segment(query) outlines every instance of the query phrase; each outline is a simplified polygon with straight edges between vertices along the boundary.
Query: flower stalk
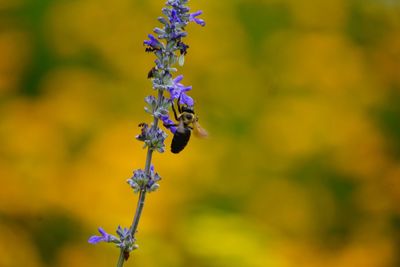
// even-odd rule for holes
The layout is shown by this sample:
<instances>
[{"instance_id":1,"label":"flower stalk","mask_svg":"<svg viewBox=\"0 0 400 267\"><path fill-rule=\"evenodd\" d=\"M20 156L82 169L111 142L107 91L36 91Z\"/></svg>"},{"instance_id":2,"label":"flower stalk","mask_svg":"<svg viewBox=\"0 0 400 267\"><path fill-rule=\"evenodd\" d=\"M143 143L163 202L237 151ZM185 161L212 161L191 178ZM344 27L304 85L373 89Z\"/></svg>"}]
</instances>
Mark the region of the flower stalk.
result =
<instances>
[{"instance_id":1,"label":"flower stalk","mask_svg":"<svg viewBox=\"0 0 400 267\"><path fill-rule=\"evenodd\" d=\"M122 267L124 262L128 260L131 251L138 248L136 241L136 233L143 210L147 194L156 191L159 187L160 176L156 173L152 164L152 156L155 151L162 153L166 150L164 142L168 135L158 126L160 119L168 130L174 133L176 129L171 124L169 113L171 106L175 101L192 108L195 102L187 93L193 87L181 84L184 75L179 75L173 78L173 73L177 71L174 65L184 66L184 58L187 53L189 46L183 42L183 38L187 36L187 32L183 29L192 21L202 26L206 25L204 21L198 17L203 11L197 11L193 13L189 13L190 10L187 5L189 0L167 0L165 6L162 10L163 16L157 19L163 25L162 29L158 27L153 30L156 35L148 34L149 39L144 41L145 51L152 53L156 56L155 65L150 71L148 76L152 81L152 87L157 93L157 97L150 95L145 98L146 106L145 111L153 116L153 121L151 125L144 123L139 124L141 131L135 138L144 143L144 148L147 148L147 152L145 166L144 170L140 169L135 170L132 177L127 180L134 192L139 194L136 209L132 223L129 228L121 228L119 225L116 232L118 236L114 236L107 233L101 228L99 228L100 236L93 236L89 238L88 242L94 244L101 242L114 243L121 250L116 267ZM169 97L165 96L164 93L169 93Z\"/></svg>"}]
</instances>

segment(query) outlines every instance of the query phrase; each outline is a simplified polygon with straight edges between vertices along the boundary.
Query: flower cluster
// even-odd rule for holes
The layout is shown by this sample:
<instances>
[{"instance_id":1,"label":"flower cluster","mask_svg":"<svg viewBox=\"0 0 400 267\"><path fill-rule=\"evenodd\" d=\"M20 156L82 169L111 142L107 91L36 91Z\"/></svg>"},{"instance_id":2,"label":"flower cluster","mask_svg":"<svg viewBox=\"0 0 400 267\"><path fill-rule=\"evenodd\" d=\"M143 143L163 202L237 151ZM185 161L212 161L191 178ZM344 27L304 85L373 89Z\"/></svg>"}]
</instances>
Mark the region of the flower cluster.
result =
<instances>
[{"instance_id":1,"label":"flower cluster","mask_svg":"<svg viewBox=\"0 0 400 267\"><path fill-rule=\"evenodd\" d=\"M172 80L172 84L168 86L167 90L170 94L171 100L178 99L179 99L180 104L184 104L189 106L193 106L194 105L194 101L193 100L190 96L186 95L186 92L192 89L192 86L185 86L179 82L183 79L183 75L179 75L174 79Z\"/></svg>"},{"instance_id":2,"label":"flower cluster","mask_svg":"<svg viewBox=\"0 0 400 267\"><path fill-rule=\"evenodd\" d=\"M135 193L137 193L141 191L141 190L145 190L148 192L152 192L158 189L160 184L156 183L162 178L154 171L154 167L153 164L150 168L148 175L144 170L140 169L136 170L133 172L133 176L127 180L127 183L131 186Z\"/></svg>"},{"instance_id":3,"label":"flower cluster","mask_svg":"<svg viewBox=\"0 0 400 267\"><path fill-rule=\"evenodd\" d=\"M162 118L168 117L169 109L171 105L171 103L168 99L164 98L158 103L157 99L154 96L150 95L145 98L145 101L148 105L145 109L146 112L151 114L155 117L159 119L164 119Z\"/></svg>"},{"instance_id":4,"label":"flower cluster","mask_svg":"<svg viewBox=\"0 0 400 267\"><path fill-rule=\"evenodd\" d=\"M153 30L157 37L149 33L148 38L150 39L143 41L147 52L152 52L156 55L155 66L150 71L148 77L152 78L153 88L156 90L169 92L169 98L166 100L164 96L157 104L155 98L147 97L146 102L153 108L146 108L146 111L150 113L155 117L162 120L165 126L173 124L168 115L169 106L177 99L182 104L189 106L194 106L194 100L186 93L193 88L190 86L185 86L179 82L183 80L183 75L179 75L174 78L172 74L178 70L172 66L177 63L182 67L184 63L184 58L187 53L189 46L181 40L188 35L184 29L191 21L205 27L205 21L197 17L203 13L202 11L197 11L193 13L189 13L190 10L187 5L188 0L168 0L162 11L165 17L159 17L158 20L164 26L161 28L157 27ZM174 133L176 128L174 127L167 127Z\"/></svg>"},{"instance_id":5,"label":"flower cluster","mask_svg":"<svg viewBox=\"0 0 400 267\"><path fill-rule=\"evenodd\" d=\"M163 153L165 150L165 146L164 142L167 136L167 134L162 130L157 127L156 129L152 124L150 128L147 123L142 123L139 125L141 128L141 132L140 134L136 136L136 139L144 142L144 148L148 147L149 149Z\"/></svg>"},{"instance_id":6,"label":"flower cluster","mask_svg":"<svg viewBox=\"0 0 400 267\"><path fill-rule=\"evenodd\" d=\"M98 230L101 235L102 236L97 236L95 235L90 237L88 241L88 242L92 244L96 244L102 242L111 243L115 243L117 247L129 252L139 247L135 244L135 240L130 233L129 229L118 226L116 232L118 236L119 237L117 237L106 232L100 227L99 226Z\"/></svg>"},{"instance_id":7,"label":"flower cluster","mask_svg":"<svg viewBox=\"0 0 400 267\"><path fill-rule=\"evenodd\" d=\"M88 241L88 242L92 244L96 244L100 242L107 242L118 243L120 240L116 237L107 233L100 227L99 226L98 230L101 235L102 236L97 236L95 235L90 237Z\"/></svg>"}]
</instances>

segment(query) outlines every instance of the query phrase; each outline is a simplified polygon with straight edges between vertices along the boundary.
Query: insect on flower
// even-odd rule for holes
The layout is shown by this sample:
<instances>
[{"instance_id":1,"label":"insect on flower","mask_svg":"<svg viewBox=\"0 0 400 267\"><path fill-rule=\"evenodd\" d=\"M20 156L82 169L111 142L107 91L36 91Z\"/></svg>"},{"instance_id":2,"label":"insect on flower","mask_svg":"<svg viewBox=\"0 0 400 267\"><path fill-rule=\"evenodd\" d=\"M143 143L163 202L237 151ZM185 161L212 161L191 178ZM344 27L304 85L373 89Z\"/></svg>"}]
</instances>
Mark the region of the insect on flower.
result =
<instances>
[{"instance_id":1,"label":"insect on flower","mask_svg":"<svg viewBox=\"0 0 400 267\"><path fill-rule=\"evenodd\" d=\"M166 4L162 9L162 16L157 19L163 25L153 29L153 34L148 34L147 38L143 43L146 51L155 55L155 64L147 74L147 78L151 79L153 89L157 91L156 96L150 95L145 97L146 106L145 111L151 115L153 120L151 124L143 123L139 124L140 132L135 138L144 143L143 148L147 148L146 164L144 169L137 169L127 181L135 193L139 193L138 202L132 224L128 229L118 226L117 231L118 236L114 236L107 233L101 228L99 228L100 235L91 236L87 242L94 244L101 242L114 243L120 250L117 267L122 267L129 257L130 252L138 248L136 241L136 236L138 225L145 202L146 194L155 191L159 186L158 181L162 178L154 171L154 167L151 163L153 152L163 153L165 149L165 141L168 135L159 126L160 121L174 134L171 146L172 153L178 153L184 149L190 138L192 130L197 137L207 137L207 132L198 124L199 119L193 110L194 100L188 93L193 86L186 86L181 83L184 75L179 75L173 78L173 73L177 71L176 64L182 67L189 47L183 40L188 34L184 29L191 21L205 27L205 21L199 17L203 11L190 12L188 5L189 0L165 0ZM176 122L169 118L171 103ZM176 104L178 112L174 109ZM164 94L170 93L168 97Z\"/></svg>"},{"instance_id":2,"label":"insect on flower","mask_svg":"<svg viewBox=\"0 0 400 267\"><path fill-rule=\"evenodd\" d=\"M164 123L164 126L168 128L175 126L176 130L174 134L173 139L171 143L171 152L176 154L183 150L187 144L190 138L192 129L196 136L200 138L204 138L208 136L208 134L206 130L202 128L198 121L198 117L195 113L193 107L186 105L179 105L180 97L176 103L178 108L179 114L177 113L173 103L172 106L172 111L173 109L175 120L179 123L175 124L168 124Z\"/></svg>"}]
</instances>

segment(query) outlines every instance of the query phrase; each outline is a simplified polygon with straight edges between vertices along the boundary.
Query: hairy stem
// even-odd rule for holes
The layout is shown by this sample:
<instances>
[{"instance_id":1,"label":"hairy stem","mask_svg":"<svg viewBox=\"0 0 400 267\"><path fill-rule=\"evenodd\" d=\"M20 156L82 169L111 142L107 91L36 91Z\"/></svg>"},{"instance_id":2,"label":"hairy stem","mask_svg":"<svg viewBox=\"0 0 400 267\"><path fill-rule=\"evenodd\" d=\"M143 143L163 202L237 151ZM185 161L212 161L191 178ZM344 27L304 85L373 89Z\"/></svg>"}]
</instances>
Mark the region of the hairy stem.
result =
<instances>
[{"instance_id":1,"label":"hairy stem","mask_svg":"<svg viewBox=\"0 0 400 267\"><path fill-rule=\"evenodd\" d=\"M142 212L144 207L146 195L146 188L142 188L144 189L140 190L139 196L134 217L132 224L130 228L130 232L133 238L134 238L137 231L137 229ZM150 170L152 158L153 150L149 148L148 147L145 166L145 171L146 175L150 175ZM122 267L125 261L125 250L121 249L117 265L117 267ZM163 91L159 89L158 94L158 106L161 105L163 98ZM157 127L158 129L158 118L154 117L153 125L152 127L156 129Z\"/></svg>"}]
</instances>

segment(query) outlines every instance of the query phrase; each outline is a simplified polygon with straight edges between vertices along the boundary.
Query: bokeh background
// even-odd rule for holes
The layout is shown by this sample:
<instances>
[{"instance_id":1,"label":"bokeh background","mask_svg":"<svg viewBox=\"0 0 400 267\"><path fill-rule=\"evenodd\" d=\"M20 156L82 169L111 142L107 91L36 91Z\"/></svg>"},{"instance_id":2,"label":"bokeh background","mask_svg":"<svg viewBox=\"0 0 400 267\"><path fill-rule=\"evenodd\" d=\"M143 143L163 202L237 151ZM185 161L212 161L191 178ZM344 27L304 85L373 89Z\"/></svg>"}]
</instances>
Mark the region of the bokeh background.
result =
<instances>
[{"instance_id":1,"label":"bokeh background","mask_svg":"<svg viewBox=\"0 0 400 267\"><path fill-rule=\"evenodd\" d=\"M190 266L195 267L400 267L400 2L396 0L233 0L203 1L191 0L192 10L203 9L206 28L195 25L188 26L190 49L181 73L185 75L184 84L193 85L192 95L202 124L211 135L207 140L192 139L188 147L177 156L169 152L153 157L156 168L163 178L160 190L148 196L137 238L140 247L125 266L168 267ZM131 222L137 198L125 182L133 170L144 166L145 152L134 138L140 122L152 120L143 111L144 97L153 91L146 76L153 63L153 56L144 52L143 41L156 25L164 0L0 0L0 267L93 266L115 266L119 251L108 244L88 245L87 239L100 225L110 233L119 225L128 226Z\"/></svg>"}]
</instances>

